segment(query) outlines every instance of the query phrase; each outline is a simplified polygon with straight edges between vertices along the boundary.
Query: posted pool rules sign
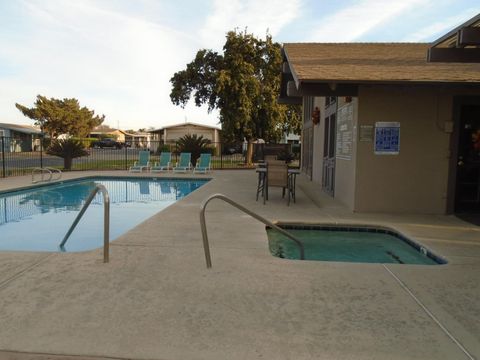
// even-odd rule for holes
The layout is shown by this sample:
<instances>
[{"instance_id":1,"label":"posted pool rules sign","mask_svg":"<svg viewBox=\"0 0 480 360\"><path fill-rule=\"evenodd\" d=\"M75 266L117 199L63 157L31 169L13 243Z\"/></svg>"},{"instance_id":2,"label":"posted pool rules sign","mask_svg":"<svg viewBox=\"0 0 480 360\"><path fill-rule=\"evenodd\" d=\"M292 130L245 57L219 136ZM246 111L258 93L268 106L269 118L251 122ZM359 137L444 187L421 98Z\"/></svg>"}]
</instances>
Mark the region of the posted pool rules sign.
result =
<instances>
[{"instance_id":1,"label":"posted pool rules sign","mask_svg":"<svg viewBox=\"0 0 480 360\"><path fill-rule=\"evenodd\" d=\"M400 122L376 122L375 125L374 141L375 145L374 152L377 155L398 155L400 148Z\"/></svg>"}]
</instances>

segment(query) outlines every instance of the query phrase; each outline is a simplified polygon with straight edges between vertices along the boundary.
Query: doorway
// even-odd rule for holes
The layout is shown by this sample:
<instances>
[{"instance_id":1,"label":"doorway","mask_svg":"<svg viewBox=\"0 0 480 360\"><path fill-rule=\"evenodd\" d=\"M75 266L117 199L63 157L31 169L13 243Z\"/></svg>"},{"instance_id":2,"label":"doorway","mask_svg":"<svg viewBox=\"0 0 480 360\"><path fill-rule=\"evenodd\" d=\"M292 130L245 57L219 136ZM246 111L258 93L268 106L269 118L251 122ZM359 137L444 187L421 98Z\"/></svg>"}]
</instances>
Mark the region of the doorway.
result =
<instances>
[{"instance_id":1,"label":"doorway","mask_svg":"<svg viewBox=\"0 0 480 360\"><path fill-rule=\"evenodd\" d=\"M325 107L325 117L324 140L323 165L322 188L328 194L333 197L335 194L335 169L336 131L336 118L337 102L335 97L327 97Z\"/></svg>"},{"instance_id":2,"label":"doorway","mask_svg":"<svg viewBox=\"0 0 480 360\"><path fill-rule=\"evenodd\" d=\"M458 117L457 148L456 164L454 212L458 214L474 215L480 217L480 97L462 99L459 103L456 112Z\"/></svg>"}]
</instances>

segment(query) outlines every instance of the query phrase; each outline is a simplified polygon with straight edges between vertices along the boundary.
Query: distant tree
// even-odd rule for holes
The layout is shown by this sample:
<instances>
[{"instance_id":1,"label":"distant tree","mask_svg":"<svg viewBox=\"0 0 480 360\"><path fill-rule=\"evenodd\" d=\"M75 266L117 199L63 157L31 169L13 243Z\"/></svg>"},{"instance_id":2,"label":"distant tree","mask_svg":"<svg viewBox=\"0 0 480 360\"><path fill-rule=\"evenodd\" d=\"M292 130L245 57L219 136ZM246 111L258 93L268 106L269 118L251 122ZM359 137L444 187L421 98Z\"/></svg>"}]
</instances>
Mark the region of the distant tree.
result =
<instances>
[{"instance_id":1,"label":"distant tree","mask_svg":"<svg viewBox=\"0 0 480 360\"><path fill-rule=\"evenodd\" d=\"M172 87L170 96L173 103L184 107L193 96L196 106L207 104L209 110L220 109L220 121L222 125L222 135L225 140L237 140L261 138L267 141L274 141L279 140L283 132L296 132L300 130L301 123L300 106L278 105L277 100L279 93L282 60L280 44L273 42L271 36L267 35L265 40L257 39L251 34L230 31L227 35L222 54L203 49L198 51L194 60L187 65L186 69L175 73L170 80Z\"/></svg>"},{"instance_id":2,"label":"distant tree","mask_svg":"<svg viewBox=\"0 0 480 360\"><path fill-rule=\"evenodd\" d=\"M47 132L51 138L55 138L61 134L66 134L78 137L86 137L91 132L93 128L100 125L104 121L105 116L94 115L94 111L84 107L80 107L78 100L73 98L60 100L61 99L49 98L39 95L38 94L34 107L30 108L17 103L15 105L24 115L34 120L36 125L40 125L43 131Z\"/></svg>"},{"instance_id":3,"label":"distant tree","mask_svg":"<svg viewBox=\"0 0 480 360\"><path fill-rule=\"evenodd\" d=\"M84 145L81 141L74 139L56 139L52 141L46 152L51 155L60 157L64 159L64 170L71 170L72 160L76 158L89 155L89 152L85 149Z\"/></svg>"},{"instance_id":4,"label":"distant tree","mask_svg":"<svg viewBox=\"0 0 480 360\"><path fill-rule=\"evenodd\" d=\"M196 161L200 156L201 152L210 152L212 151L210 146L211 142L207 139L202 136L198 136L195 134L191 135L187 134L181 138L177 140L177 148L179 152L191 152L192 165L194 166L196 165Z\"/></svg>"}]
</instances>

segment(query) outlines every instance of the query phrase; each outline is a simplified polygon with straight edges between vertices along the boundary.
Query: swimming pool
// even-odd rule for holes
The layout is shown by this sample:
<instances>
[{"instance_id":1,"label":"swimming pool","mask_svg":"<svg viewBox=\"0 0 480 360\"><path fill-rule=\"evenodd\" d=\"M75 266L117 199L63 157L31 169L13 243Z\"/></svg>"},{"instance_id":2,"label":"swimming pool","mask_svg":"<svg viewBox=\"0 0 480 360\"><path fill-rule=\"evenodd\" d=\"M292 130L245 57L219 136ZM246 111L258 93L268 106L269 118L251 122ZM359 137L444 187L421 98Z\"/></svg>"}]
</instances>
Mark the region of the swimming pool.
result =
<instances>
[{"instance_id":1,"label":"swimming pool","mask_svg":"<svg viewBox=\"0 0 480 360\"><path fill-rule=\"evenodd\" d=\"M416 264L431 265L445 264L447 261L443 258L438 256L419 244L392 230L378 227L359 226L318 225L276 224L289 232L303 243L305 251L305 260L376 263ZM288 259L300 259L298 246L291 240L273 229L267 228L270 252L275 256Z\"/></svg>"},{"instance_id":2,"label":"swimming pool","mask_svg":"<svg viewBox=\"0 0 480 360\"><path fill-rule=\"evenodd\" d=\"M21 251L59 251L59 245L88 197L97 184L102 184L108 189L110 200L110 240L113 240L130 229L202 186L209 179L178 179L95 177L40 186L18 191L0 193L0 250ZM103 199L101 194L97 194L65 246L65 250L71 252L88 250L103 246Z\"/></svg>"}]
</instances>

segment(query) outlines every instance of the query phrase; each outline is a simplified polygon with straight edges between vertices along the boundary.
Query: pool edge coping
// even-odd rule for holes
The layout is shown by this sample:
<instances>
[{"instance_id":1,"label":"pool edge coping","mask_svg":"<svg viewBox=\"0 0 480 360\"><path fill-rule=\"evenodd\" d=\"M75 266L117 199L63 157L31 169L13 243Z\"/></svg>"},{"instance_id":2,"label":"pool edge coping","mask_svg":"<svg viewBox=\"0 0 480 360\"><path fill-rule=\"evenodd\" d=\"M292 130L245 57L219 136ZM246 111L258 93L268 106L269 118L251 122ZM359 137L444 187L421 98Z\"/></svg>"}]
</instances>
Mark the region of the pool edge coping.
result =
<instances>
[{"instance_id":1,"label":"pool edge coping","mask_svg":"<svg viewBox=\"0 0 480 360\"><path fill-rule=\"evenodd\" d=\"M278 221L271 221L276 225L287 230L289 229L282 226L298 226L300 230L310 227L311 230L314 227L321 228L319 227L332 228L336 231L349 231L363 229L381 230L380 233L384 233L395 237L415 248L416 250L425 255L437 263L437 265L448 265L449 261L445 256L439 255L428 247L417 240L413 240L402 232L393 227L384 225L370 224L366 224L330 222L298 222ZM421 265L419 264L404 264L407 265ZM266 228L270 228L267 225Z\"/></svg>"}]
</instances>

